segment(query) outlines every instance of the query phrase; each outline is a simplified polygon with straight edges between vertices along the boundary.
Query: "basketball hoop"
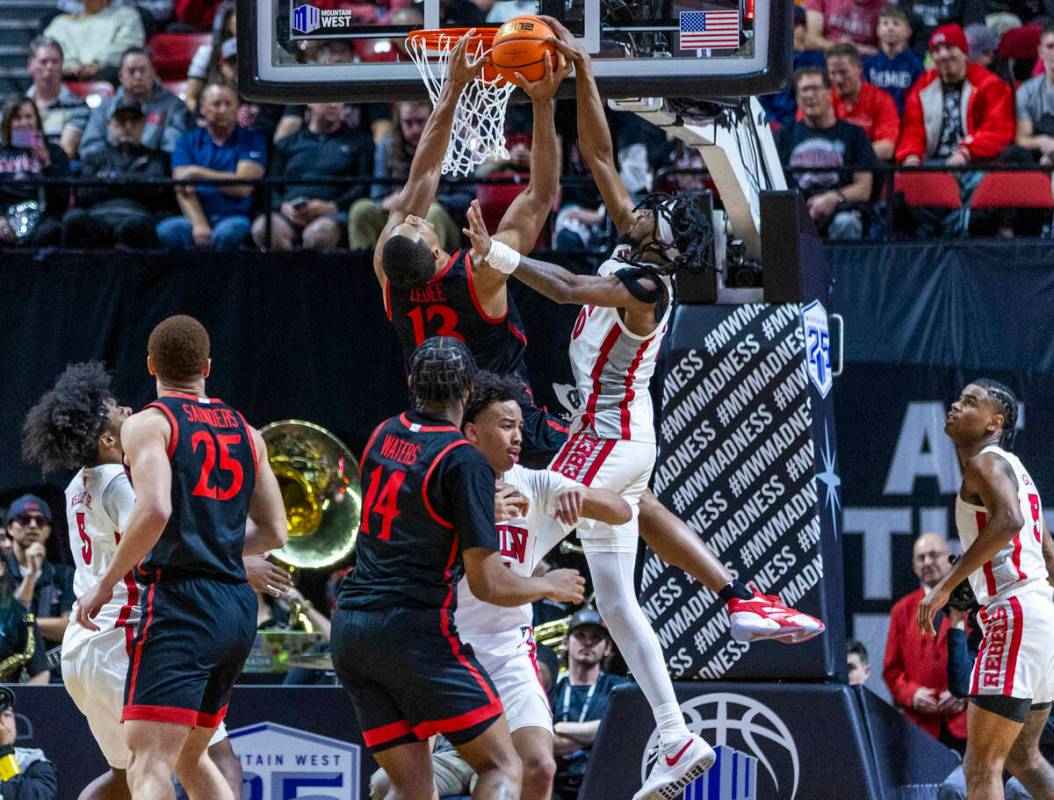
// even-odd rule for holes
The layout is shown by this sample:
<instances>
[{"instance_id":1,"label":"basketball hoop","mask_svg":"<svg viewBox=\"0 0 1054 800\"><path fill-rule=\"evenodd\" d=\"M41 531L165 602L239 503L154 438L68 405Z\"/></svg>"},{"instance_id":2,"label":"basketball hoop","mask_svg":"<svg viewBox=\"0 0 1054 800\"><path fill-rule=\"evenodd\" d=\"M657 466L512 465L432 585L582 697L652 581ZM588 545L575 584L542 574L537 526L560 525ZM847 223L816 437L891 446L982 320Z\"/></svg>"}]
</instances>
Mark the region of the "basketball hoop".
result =
<instances>
[{"instance_id":1,"label":"basketball hoop","mask_svg":"<svg viewBox=\"0 0 1054 800\"><path fill-rule=\"evenodd\" d=\"M504 127L507 104L515 86L507 82L490 67L488 54L497 28L477 28L467 50L476 58L488 59L482 71L464 90L456 106L451 138L443 162L442 173L455 176L470 175L478 165L486 161L508 159L508 152L505 145ZM433 105L437 105L442 88L448 76L452 49L470 28L449 28L411 31L407 36L406 48L418 68Z\"/></svg>"}]
</instances>

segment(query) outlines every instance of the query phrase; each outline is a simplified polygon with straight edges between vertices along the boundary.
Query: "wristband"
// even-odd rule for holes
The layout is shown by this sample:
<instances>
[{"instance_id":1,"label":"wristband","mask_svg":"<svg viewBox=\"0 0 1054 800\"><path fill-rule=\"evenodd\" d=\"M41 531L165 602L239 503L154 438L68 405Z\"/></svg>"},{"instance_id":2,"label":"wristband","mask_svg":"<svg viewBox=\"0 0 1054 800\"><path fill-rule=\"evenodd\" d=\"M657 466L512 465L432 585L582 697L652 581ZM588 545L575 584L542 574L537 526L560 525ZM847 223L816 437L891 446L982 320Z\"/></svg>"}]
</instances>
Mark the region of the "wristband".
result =
<instances>
[{"instance_id":1,"label":"wristband","mask_svg":"<svg viewBox=\"0 0 1054 800\"><path fill-rule=\"evenodd\" d=\"M492 240L491 246L486 258L490 266L501 273L508 275L512 274L518 267L521 259L520 253L509 246L499 241Z\"/></svg>"}]
</instances>

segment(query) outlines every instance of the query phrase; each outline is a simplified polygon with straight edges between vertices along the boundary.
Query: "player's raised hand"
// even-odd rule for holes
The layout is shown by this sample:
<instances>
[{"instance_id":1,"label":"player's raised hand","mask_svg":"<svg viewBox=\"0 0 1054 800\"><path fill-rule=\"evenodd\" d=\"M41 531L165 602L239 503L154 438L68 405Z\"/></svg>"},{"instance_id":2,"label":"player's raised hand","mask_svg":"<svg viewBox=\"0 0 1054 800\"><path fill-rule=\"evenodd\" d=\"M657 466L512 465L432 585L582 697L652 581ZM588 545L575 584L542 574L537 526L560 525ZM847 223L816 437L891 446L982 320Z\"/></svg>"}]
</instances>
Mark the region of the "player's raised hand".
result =
<instances>
[{"instance_id":1,"label":"player's raised hand","mask_svg":"<svg viewBox=\"0 0 1054 800\"><path fill-rule=\"evenodd\" d=\"M576 486L564 489L557 493L554 498L553 516L562 523L569 526L575 525L581 516L585 495L585 487Z\"/></svg>"},{"instance_id":2,"label":"player's raised hand","mask_svg":"<svg viewBox=\"0 0 1054 800\"><path fill-rule=\"evenodd\" d=\"M921 632L925 635L937 636L934 624L935 615L947 604L951 592L940 583L919 603L917 614L917 624Z\"/></svg>"},{"instance_id":3,"label":"player's raised hand","mask_svg":"<svg viewBox=\"0 0 1054 800\"><path fill-rule=\"evenodd\" d=\"M293 585L293 580L289 572L262 556L246 555L243 559L248 582L256 591L277 598Z\"/></svg>"},{"instance_id":4,"label":"player's raised hand","mask_svg":"<svg viewBox=\"0 0 1054 800\"><path fill-rule=\"evenodd\" d=\"M463 229L463 233L470 239L474 253L474 259L479 260L485 260L491 249L491 238L484 221L478 200L473 200L467 212L468 228Z\"/></svg>"},{"instance_id":5,"label":"player's raised hand","mask_svg":"<svg viewBox=\"0 0 1054 800\"><path fill-rule=\"evenodd\" d=\"M474 27L468 31L453 47L450 58L448 80L452 83L463 87L476 78L483 68L484 62L483 57L476 57L474 42L479 40Z\"/></svg>"},{"instance_id":6,"label":"player's raised hand","mask_svg":"<svg viewBox=\"0 0 1054 800\"><path fill-rule=\"evenodd\" d=\"M78 600L77 621L81 626L89 630L96 631L100 630L93 620L104 605L112 599L113 587L98 583Z\"/></svg>"},{"instance_id":7,"label":"player's raised hand","mask_svg":"<svg viewBox=\"0 0 1054 800\"><path fill-rule=\"evenodd\" d=\"M529 506L529 500L512 486L498 482L495 491L495 521L500 523L514 518L526 516Z\"/></svg>"},{"instance_id":8,"label":"player's raised hand","mask_svg":"<svg viewBox=\"0 0 1054 800\"><path fill-rule=\"evenodd\" d=\"M546 573L542 578L547 584L546 597L558 602L566 602L576 604L583 602L585 589L585 580L575 569L558 569Z\"/></svg>"},{"instance_id":9,"label":"player's raised hand","mask_svg":"<svg viewBox=\"0 0 1054 800\"><path fill-rule=\"evenodd\" d=\"M542 15L539 17L551 27L557 37L549 40L554 46L567 60L570 66L577 68L581 65L589 65L590 57L583 44L558 20L549 16Z\"/></svg>"},{"instance_id":10,"label":"player's raised hand","mask_svg":"<svg viewBox=\"0 0 1054 800\"><path fill-rule=\"evenodd\" d=\"M521 73L515 73L515 81L533 101L539 101L551 99L557 91L561 83L571 72L570 62L563 54L558 52L554 61L552 54L547 51L544 55L544 62L545 72L542 78L533 82L527 81Z\"/></svg>"}]
</instances>

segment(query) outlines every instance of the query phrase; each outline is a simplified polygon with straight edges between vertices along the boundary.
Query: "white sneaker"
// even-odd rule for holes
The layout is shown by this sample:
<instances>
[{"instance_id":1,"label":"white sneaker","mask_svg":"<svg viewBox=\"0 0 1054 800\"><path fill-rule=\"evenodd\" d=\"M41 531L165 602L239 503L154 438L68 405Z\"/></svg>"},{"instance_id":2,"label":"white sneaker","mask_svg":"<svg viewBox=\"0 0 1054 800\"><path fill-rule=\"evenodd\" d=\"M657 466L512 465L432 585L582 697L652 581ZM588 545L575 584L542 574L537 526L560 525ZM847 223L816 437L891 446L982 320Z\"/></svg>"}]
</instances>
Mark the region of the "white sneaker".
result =
<instances>
[{"instance_id":1,"label":"white sneaker","mask_svg":"<svg viewBox=\"0 0 1054 800\"><path fill-rule=\"evenodd\" d=\"M690 734L676 750L660 752L643 786L634 796L632 800L676 800L686 787L713 765L716 757L715 751L698 735Z\"/></svg>"}]
</instances>

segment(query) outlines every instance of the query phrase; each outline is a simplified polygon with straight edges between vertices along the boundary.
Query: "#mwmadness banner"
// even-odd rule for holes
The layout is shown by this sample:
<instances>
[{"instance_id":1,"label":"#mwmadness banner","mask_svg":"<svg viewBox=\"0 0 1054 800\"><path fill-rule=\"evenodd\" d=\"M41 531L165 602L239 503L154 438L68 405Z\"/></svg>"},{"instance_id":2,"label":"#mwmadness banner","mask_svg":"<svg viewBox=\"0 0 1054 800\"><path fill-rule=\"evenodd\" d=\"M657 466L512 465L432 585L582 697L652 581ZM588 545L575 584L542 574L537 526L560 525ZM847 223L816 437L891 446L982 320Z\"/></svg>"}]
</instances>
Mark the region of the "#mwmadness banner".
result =
<instances>
[{"instance_id":1,"label":"#mwmadness banner","mask_svg":"<svg viewBox=\"0 0 1054 800\"><path fill-rule=\"evenodd\" d=\"M827 312L818 300L804 305L680 306L673 324L662 392L660 447L653 488L661 500L705 540L733 574L766 594L779 594L785 602L811 614L836 621L829 635L792 649L733 642L724 605L711 591L648 551L642 570L640 601L662 643L672 673L678 678L726 678L827 677L845 668L842 653L840 556L836 539L840 507L835 433L830 404L832 382Z\"/></svg>"}]
</instances>

